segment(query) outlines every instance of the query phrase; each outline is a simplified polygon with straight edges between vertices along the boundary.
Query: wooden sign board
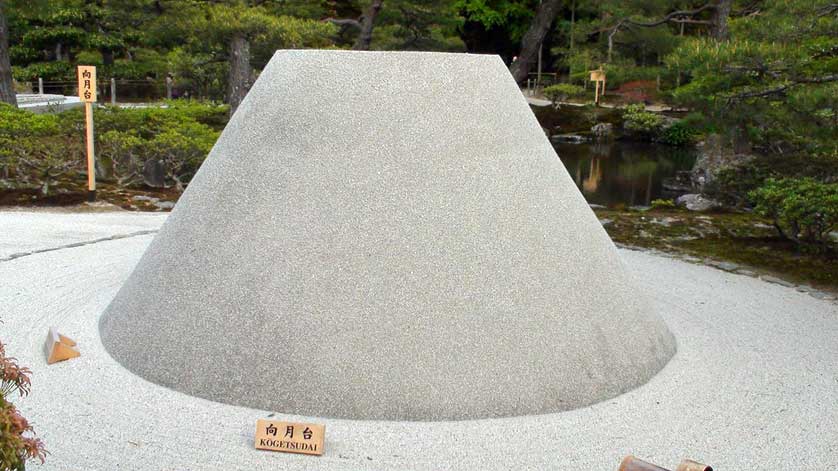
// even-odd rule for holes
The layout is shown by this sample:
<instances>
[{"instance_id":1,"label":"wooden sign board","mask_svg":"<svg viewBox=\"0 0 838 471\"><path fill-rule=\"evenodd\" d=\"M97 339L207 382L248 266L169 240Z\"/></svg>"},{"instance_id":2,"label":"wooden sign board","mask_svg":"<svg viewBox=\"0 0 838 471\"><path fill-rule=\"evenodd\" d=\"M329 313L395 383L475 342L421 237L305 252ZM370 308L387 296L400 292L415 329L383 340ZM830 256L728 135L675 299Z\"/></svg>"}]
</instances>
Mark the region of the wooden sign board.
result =
<instances>
[{"instance_id":1,"label":"wooden sign board","mask_svg":"<svg viewBox=\"0 0 838 471\"><path fill-rule=\"evenodd\" d=\"M258 419L255 441L255 448L266 450L315 455L322 455L325 435L325 425L315 424L297 423Z\"/></svg>"},{"instance_id":2,"label":"wooden sign board","mask_svg":"<svg viewBox=\"0 0 838 471\"><path fill-rule=\"evenodd\" d=\"M52 364L61 361L80 356L79 351L75 348L76 342L71 339L60 334L54 328L50 328L48 334L44 347L47 358L47 363Z\"/></svg>"},{"instance_id":3,"label":"wooden sign board","mask_svg":"<svg viewBox=\"0 0 838 471\"><path fill-rule=\"evenodd\" d=\"M590 71L590 81L604 81L605 79L605 72L601 70L592 70L594 71Z\"/></svg>"},{"instance_id":4,"label":"wooden sign board","mask_svg":"<svg viewBox=\"0 0 838 471\"><path fill-rule=\"evenodd\" d=\"M78 84L79 96L82 102L89 103L93 103L97 101L96 72L95 66L78 66Z\"/></svg>"}]
</instances>

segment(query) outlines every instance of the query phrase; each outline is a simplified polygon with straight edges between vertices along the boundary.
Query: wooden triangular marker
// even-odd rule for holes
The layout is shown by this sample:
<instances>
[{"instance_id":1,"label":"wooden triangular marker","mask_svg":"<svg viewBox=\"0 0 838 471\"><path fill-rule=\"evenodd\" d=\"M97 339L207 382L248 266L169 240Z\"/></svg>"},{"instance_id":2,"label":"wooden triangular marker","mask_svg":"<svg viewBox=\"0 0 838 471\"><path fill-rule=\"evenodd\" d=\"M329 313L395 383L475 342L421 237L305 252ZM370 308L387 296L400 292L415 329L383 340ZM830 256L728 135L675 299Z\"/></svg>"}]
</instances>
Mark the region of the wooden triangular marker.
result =
<instances>
[{"instance_id":1,"label":"wooden triangular marker","mask_svg":"<svg viewBox=\"0 0 838 471\"><path fill-rule=\"evenodd\" d=\"M50 328L44 347L47 358L47 363L50 364L61 361L80 356L80 352L75 348L76 342L69 338L58 333L54 328Z\"/></svg>"}]
</instances>

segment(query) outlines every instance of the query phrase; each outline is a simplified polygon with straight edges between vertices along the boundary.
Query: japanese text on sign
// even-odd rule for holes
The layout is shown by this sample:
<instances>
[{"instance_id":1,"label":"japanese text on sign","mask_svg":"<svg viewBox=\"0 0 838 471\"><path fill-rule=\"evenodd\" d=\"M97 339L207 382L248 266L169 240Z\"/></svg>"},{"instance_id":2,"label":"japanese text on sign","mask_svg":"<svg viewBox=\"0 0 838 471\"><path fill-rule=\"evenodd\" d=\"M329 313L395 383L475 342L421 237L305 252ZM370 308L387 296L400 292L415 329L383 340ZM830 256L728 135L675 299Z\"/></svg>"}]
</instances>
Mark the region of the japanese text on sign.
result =
<instances>
[{"instance_id":1,"label":"japanese text on sign","mask_svg":"<svg viewBox=\"0 0 838 471\"><path fill-rule=\"evenodd\" d=\"M325 432L325 425L314 424L293 423L260 419L257 423L255 446L258 449L316 455L322 455Z\"/></svg>"},{"instance_id":2,"label":"japanese text on sign","mask_svg":"<svg viewBox=\"0 0 838 471\"><path fill-rule=\"evenodd\" d=\"M93 66L78 66L78 84L79 96L82 102L97 102L96 74L96 68Z\"/></svg>"}]
</instances>

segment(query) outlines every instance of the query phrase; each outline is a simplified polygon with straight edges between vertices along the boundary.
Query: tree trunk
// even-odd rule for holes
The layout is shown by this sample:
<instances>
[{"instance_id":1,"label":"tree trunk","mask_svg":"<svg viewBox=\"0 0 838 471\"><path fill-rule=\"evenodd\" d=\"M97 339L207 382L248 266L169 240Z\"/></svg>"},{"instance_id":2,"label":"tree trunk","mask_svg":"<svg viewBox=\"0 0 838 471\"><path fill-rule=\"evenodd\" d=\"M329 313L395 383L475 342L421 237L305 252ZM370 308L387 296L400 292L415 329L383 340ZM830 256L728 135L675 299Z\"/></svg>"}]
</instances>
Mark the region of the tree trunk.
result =
<instances>
[{"instance_id":1,"label":"tree trunk","mask_svg":"<svg viewBox=\"0 0 838 471\"><path fill-rule=\"evenodd\" d=\"M517 83L523 82L527 77L531 68L537 57L539 49L543 41L563 3L563 0L545 0L538 8L529 29L522 39L521 51L517 58L510 67L510 71Z\"/></svg>"},{"instance_id":2,"label":"tree trunk","mask_svg":"<svg viewBox=\"0 0 838 471\"><path fill-rule=\"evenodd\" d=\"M233 36L230 45L229 69L228 82L228 102L230 106L230 115L234 113L246 95L251 85L252 77L253 74L250 62L250 43L243 35L237 34Z\"/></svg>"},{"instance_id":3,"label":"tree trunk","mask_svg":"<svg viewBox=\"0 0 838 471\"><path fill-rule=\"evenodd\" d=\"M570 30L569 34L570 38L569 51L572 55L574 47L574 36L575 20L576 4L576 0L573 0L571 7L571 15Z\"/></svg>"},{"instance_id":4,"label":"tree trunk","mask_svg":"<svg viewBox=\"0 0 838 471\"><path fill-rule=\"evenodd\" d=\"M103 66L108 67L113 66L114 62L114 54L112 50L110 49L103 49L99 52L101 52L103 60Z\"/></svg>"},{"instance_id":5,"label":"tree trunk","mask_svg":"<svg viewBox=\"0 0 838 471\"><path fill-rule=\"evenodd\" d=\"M729 16L732 5L732 0L718 0L713 12L711 19L711 35L718 41L727 41L729 38L729 30L727 21Z\"/></svg>"},{"instance_id":6,"label":"tree trunk","mask_svg":"<svg viewBox=\"0 0 838 471\"><path fill-rule=\"evenodd\" d=\"M371 46L372 36L375 20L383 5L383 0L373 0L361 19L361 31L353 47L354 50L369 50Z\"/></svg>"},{"instance_id":7,"label":"tree trunk","mask_svg":"<svg viewBox=\"0 0 838 471\"><path fill-rule=\"evenodd\" d=\"M606 62L609 63L612 61L612 57L614 41L614 37L617 33L621 27L621 23L617 23L619 24L613 28L609 33L607 37L607 41L608 45L607 50L607 57Z\"/></svg>"},{"instance_id":8,"label":"tree trunk","mask_svg":"<svg viewBox=\"0 0 838 471\"><path fill-rule=\"evenodd\" d=\"M8 103L14 106L17 106L16 96L14 88L11 67L9 52L9 45L8 41L9 35L8 29L3 8L3 2L0 0L0 102Z\"/></svg>"}]
</instances>

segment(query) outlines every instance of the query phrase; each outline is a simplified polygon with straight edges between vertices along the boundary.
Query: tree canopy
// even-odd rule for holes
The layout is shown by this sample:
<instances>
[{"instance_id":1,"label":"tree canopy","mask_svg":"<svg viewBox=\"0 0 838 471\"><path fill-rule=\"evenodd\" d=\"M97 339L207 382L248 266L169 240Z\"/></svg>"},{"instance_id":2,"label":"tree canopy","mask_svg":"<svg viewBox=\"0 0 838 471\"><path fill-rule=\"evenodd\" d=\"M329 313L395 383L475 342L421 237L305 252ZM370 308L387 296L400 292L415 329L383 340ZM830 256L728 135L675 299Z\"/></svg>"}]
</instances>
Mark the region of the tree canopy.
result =
<instances>
[{"instance_id":1,"label":"tree canopy","mask_svg":"<svg viewBox=\"0 0 838 471\"><path fill-rule=\"evenodd\" d=\"M835 156L837 48L838 6L829 0L254 0L12 0L5 3L10 59L14 77L23 83L37 79L73 81L76 63L98 65L101 78L160 80L170 75L185 94L227 101L234 109L276 48L334 48L461 51L500 54L520 82L531 75L540 55L544 70L550 72L549 80L587 86L589 69L604 67L611 90L633 83L654 84L651 95L636 98L669 101L697 113L708 129L727 130L771 152L805 152L820 156Z\"/></svg>"}]
</instances>

